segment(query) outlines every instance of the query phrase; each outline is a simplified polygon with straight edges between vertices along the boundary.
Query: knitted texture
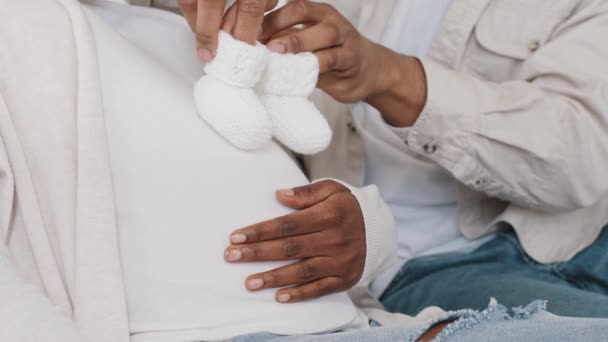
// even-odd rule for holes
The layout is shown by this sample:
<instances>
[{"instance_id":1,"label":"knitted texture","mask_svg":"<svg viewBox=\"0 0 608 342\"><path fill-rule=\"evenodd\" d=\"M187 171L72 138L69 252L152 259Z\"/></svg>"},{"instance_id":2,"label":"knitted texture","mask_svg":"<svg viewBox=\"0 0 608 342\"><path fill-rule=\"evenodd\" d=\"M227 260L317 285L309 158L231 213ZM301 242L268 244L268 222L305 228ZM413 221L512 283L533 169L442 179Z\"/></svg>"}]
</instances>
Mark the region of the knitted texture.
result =
<instances>
[{"instance_id":1,"label":"knitted texture","mask_svg":"<svg viewBox=\"0 0 608 342\"><path fill-rule=\"evenodd\" d=\"M212 62L206 65L205 70L206 75L201 78L195 86L194 91L195 100L200 116L220 134L236 147L247 150L253 150L261 148L270 142L272 138L272 124L264 106L252 88L260 79L267 64L268 50L261 43L254 46L235 39L225 32L220 32L217 55Z\"/></svg>"},{"instance_id":2,"label":"knitted texture","mask_svg":"<svg viewBox=\"0 0 608 342\"><path fill-rule=\"evenodd\" d=\"M301 154L315 154L325 149L331 141L332 132L325 118L308 98L316 87L319 71L318 58L313 53L291 54L284 54L270 53L265 73L256 88L270 117L275 138L292 150Z\"/></svg>"}]
</instances>

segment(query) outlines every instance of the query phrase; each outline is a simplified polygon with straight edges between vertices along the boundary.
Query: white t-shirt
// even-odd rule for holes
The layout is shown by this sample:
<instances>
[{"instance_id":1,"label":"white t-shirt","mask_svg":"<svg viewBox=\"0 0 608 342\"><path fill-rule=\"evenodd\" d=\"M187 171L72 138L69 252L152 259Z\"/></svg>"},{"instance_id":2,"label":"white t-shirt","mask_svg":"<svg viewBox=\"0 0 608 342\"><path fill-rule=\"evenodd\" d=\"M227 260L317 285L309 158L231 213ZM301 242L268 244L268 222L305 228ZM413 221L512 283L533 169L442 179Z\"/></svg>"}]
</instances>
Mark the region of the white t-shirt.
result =
<instances>
[{"instance_id":1,"label":"white t-shirt","mask_svg":"<svg viewBox=\"0 0 608 342\"><path fill-rule=\"evenodd\" d=\"M379 296L384 290L404 263L416 257L435 254L471 250L483 243L485 239L473 242L467 241L460 233L457 220L456 195L456 183L453 177L433 162L420 155L411 152L405 143L382 118L378 111L366 104L356 104L354 108L356 123L363 138L366 158L366 184L376 184L382 196L392 210L398 231L400 263L380 275L372 284L372 292ZM395 2L393 13L386 27L381 43L387 47L402 54L419 57L424 57L428 52L452 0L401 0Z\"/></svg>"},{"instance_id":2,"label":"white t-shirt","mask_svg":"<svg viewBox=\"0 0 608 342\"><path fill-rule=\"evenodd\" d=\"M365 323L346 294L342 293L299 304L278 304L274 298L274 289L252 294L245 289L244 280L249 275L274 268L287 263L227 264L223 257L230 232L238 228L289 213L273 198L276 189L306 184L307 180L290 158L276 144L255 152L239 151L220 137L201 120L196 110L192 93L193 82L200 74L202 67L196 60L192 34L181 18L169 13L110 4L101 6L87 6L94 31L98 52L118 224L120 248L127 296L130 328L133 341L182 341L221 340L248 333L307 334L331 331L353 324L361 326Z\"/></svg>"}]
</instances>

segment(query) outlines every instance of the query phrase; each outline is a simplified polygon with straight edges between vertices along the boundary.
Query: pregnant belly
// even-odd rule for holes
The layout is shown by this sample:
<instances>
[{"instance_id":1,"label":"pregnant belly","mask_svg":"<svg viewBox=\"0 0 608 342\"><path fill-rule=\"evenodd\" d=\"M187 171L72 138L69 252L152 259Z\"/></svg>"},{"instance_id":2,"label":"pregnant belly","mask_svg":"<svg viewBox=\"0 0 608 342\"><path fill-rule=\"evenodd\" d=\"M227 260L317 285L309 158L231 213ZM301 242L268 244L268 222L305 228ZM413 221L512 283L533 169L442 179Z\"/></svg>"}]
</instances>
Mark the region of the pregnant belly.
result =
<instances>
[{"instance_id":1,"label":"pregnant belly","mask_svg":"<svg viewBox=\"0 0 608 342\"><path fill-rule=\"evenodd\" d=\"M114 189L119 237L131 331L136 336L143 334L169 335L176 332L190 340L219 340L253 332L270 332L280 334L308 334L338 329L356 318L356 310L345 294L339 294L300 304L286 305L275 303L273 290L251 293L244 288L244 280L248 275L271 269L287 263L227 264L222 257L230 232L238 228L289 213L287 209L279 205L274 198L275 189L303 185L308 181L288 156L275 143L254 153L236 149L219 136L199 118L192 99L191 85L176 76L92 15L91 20L97 44ZM175 340L174 336L156 340Z\"/></svg>"},{"instance_id":2,"label":"pregnant belly","mask_svg":"<svg viewBox=\"0 0 608 342\"><path fill-rule=\"evenodd\" d=\"M139 162L149 165L147 174L138 176L122 184L127 193L119 193L118 208L121 250L124 265L132 332L166 330L203 329L206 337L224 338L251 332L266 331L281 334L315 333L339 328L354 318L354 308L344 293L301 304L287 305L275 303L273 290L256 293L247 292L243 282L248 275L283 266L285 262L244 264L229 264L224 261L223 254L230 232L238 228L289 213L274 200L274 189L302 185L306 180L287 156L276 146L252 154L234 150L210 132L206 132L207 139L200 151L189 158L175 153L154 153L145 158L140 153ZM214 145L213 153L204 152ZM157 166L161 159L163 167ZM229 336L220 335L229 331Z\"/></svg>"}]
</instances>

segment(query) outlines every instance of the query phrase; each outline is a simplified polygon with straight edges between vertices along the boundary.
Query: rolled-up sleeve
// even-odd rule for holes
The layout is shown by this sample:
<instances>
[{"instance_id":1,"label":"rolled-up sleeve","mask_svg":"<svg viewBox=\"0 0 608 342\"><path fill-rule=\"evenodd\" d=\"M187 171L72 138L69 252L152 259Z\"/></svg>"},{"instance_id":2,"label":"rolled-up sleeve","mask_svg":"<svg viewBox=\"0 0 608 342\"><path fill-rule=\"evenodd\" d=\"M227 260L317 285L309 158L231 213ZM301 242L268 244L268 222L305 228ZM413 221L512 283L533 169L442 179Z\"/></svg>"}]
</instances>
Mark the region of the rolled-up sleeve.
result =
<instances>
[{"instance_id":1,"label":"rolled-up sleeve","mask_svg":"<svg viewBox=\"0 0 608 342\"><path fill-rule=\"evenodd\" d=\"M604 2L595 2L588 11L589 16L576 18L577 22L565 23L566 29L524 61L516 80L502 83L487 82L466 74L452 70L430 60L422 60L428 83L428 98L426 106L414 126L407 130L394 130L398 134L406 138L410 149L431 159L451 173L458 181L475 190L526 207L546 211L572 210L592 205L608 194L608 58L608 44L601 43L608 35L608 5Z\"/></svg>"}]
</instances>

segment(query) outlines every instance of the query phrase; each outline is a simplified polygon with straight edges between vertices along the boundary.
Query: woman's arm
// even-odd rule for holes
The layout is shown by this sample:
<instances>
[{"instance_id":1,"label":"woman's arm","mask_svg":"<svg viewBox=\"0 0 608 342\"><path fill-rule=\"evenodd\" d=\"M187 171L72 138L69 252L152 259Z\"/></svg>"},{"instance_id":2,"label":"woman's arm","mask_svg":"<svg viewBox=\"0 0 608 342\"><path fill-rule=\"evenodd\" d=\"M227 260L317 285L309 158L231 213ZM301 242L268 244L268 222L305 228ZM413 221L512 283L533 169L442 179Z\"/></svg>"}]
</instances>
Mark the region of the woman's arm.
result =
<instances>
[{"instance_id":1,"label":"woman's arm","mask_svg":"<svg viewBox=\"0 0 608 342\"><path fill-rule=\"evenodd\" d=\"M226 250L226 259L230 262L247 262L293 260L302 260L280 268L249 276L246 281L246 287L252 291L289 286L294 286L277 291L276 298L278 302L291 303L311 299L336 292L349 290L356 285L367 286L376 275L397 260L396 232L392 215L374 186L358 189L333 180L322 180L311 185L277 192L277 198L283 205L299 210L291 214L241 229L231 233L231 244Z\"/></svg>"},{"instance_id":2,"label":"woman's arm","mask_svg":"<svg viewBox=\"0 0 608 342\"><path fill-rule=\"evenodd\" d=\"M264 38L273 49L283 52L316 51L323 69L319 84L320 88L340 102L366 101L380 111L386 120L410 147L405 147L428 157L447 170L462 183L478 191L525 207L548 211L571 210L592 205L608 193L608 177L603 176L608 166L608 45L599 43L608 33L608 4L603 1L588 1L563 23L554 38L524 62L516 80L502 83L487 82L427 60L418 61L408 56L403 56L370 42L361 35L332 6L306 1L295 1L267 16L264 25ZM300 23L308 24L304 30L284 31Z\"/></svg>"},{"instance_id":3,"label":"woman's arm","mask_svg":"<svg viewBox=\"0 0 608 342\"><path fill-rule=\"evenodd\" d=\"M328 181L338 182L348 188L357 201L364 220L366 241L366 253L365 266L361 278L356 286L361 286L368 287L371 282L381 273L398 262L397 253L398 249L397 240L397 232L393 215L390 209L381 196L377 187L372 185L361 188L354 187L346 183L336 180L330 180Z\"/></svg>"}]
</instances>

